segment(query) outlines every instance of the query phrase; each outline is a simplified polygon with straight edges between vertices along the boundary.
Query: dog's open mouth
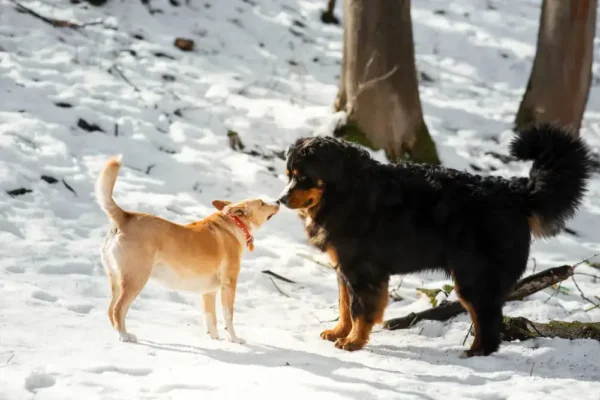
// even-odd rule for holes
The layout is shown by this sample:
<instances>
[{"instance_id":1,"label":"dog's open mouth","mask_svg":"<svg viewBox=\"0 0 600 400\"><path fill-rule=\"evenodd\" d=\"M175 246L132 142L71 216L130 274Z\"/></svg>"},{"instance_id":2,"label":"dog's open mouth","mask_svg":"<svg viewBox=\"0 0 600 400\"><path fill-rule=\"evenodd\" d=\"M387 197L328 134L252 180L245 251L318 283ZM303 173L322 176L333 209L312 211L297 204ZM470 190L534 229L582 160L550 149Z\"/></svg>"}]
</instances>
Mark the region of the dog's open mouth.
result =
<instances>
[{"instance_id":1,"label":"dog's open mouth","mask_svg":"<svg viewBox=\"0 0 600 400\"><path fill-rule=\"evenodd\" d=\"M272 214L267 217L267 221L271 219L276 213L274 213Z\"/></svg>"}]
</instances>

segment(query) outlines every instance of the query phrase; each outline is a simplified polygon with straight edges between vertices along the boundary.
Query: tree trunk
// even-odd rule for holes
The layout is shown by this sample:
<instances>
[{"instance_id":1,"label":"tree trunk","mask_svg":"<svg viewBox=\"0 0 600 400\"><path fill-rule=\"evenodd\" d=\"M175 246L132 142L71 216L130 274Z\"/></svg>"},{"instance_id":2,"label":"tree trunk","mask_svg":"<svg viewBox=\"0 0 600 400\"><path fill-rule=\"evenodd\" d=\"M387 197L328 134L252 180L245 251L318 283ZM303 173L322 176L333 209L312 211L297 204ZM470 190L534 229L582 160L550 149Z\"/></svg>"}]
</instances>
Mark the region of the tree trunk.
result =
<instances>
[{"instance_id":1,"label":"tree trunk","mask_svg":"<svg viewBox=\"0 0 600 400\"><path fill-rule=\"evenodd\" d=\"M419 95L415 61L410 9L411 4L410 0L391 0L379 1L357 0L344 0L344 35L342 68L338 93L335 103L335 110L347 110L349 126L354 134L363 137L363 144L368 143L373 149L384 149L389 160L395 162L403 159L434 164L440 164L435 145L424 122ZM346 136L347 130L343 127L336 132L336 136Z\"/></svg>"},{"instance_id":2,"label":"tree trunk","mask_svg":"<svg viewBox=\"0 0 600 400\"><path fill-rule=\"evenodd\" d=\"M530 77L515 120L515 128L518 129L530 123L554 122L571 127L573 134L578 135L588 97L592 74L593 44L595 32L597 0L543 0L536 53Z\"/></svg>"}]
</instances>

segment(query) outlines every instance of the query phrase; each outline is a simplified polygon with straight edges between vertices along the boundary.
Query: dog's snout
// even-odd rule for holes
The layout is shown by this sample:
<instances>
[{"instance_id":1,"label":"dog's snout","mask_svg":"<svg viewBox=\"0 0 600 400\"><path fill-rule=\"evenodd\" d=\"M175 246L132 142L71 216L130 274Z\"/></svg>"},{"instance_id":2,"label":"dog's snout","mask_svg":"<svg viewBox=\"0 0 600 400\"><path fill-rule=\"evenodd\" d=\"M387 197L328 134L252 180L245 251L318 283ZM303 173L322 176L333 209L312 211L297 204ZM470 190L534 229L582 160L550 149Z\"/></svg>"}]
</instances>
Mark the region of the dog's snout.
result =
<instances>
[{"instance_id":1,"label":"dog's snout","mask_svg":"<svg viewBox=\"0 0 600 400\"><path fill-rule=\"evenodd\" d=\"M282 204L287 206L287 204L289 200L289 193L287 193L283 195L277 200L277 204Z\"/></svg>"}]
</instances>

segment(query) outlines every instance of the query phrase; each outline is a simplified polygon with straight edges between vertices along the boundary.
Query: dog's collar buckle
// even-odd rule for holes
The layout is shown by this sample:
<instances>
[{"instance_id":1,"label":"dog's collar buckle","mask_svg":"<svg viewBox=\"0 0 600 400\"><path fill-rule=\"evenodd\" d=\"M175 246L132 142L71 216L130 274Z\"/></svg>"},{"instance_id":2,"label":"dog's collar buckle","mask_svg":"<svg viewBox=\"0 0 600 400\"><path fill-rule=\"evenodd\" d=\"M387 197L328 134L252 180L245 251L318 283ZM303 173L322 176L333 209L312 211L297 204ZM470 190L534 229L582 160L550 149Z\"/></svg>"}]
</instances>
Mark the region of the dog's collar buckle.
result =
<instances>
[{"instance_id":1,"label":"dog's collar buckle","mask_svg":"<svg viewBox=\"0 0 600 400\"><path fill-rule=\"evenodd\" d=\"M253 237L246 226L237 216L230 214L226 214L228 217L232 219L235 223L244 233L246 237L246 244L249 249L252 250L254 246L254 239Z\"/></svg>"}]
</instances>

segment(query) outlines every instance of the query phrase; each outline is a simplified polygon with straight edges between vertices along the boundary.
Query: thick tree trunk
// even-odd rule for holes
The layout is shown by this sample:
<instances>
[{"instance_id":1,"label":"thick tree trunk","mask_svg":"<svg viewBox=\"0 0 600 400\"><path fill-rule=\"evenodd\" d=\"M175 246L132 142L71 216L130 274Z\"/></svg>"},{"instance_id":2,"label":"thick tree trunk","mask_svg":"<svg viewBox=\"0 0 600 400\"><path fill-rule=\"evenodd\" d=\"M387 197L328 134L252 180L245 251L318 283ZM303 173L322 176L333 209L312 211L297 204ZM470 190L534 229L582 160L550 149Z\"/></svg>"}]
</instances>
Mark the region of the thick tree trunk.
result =
<instances>
[{"instance_id":1,"label":"thick tree trunk","mask_svg":"<svg viewBox=\"0 0 600 400\"><path fill-rule=\"evenodd\" d=\"M570 126L574 134L578 134L588 97L592 74L591 70L593 55L593 42L595 33L597 0L543 0L537 43L537 49L529 81L515 120L515 128L518 129L530 123L547 122L556 122L564 126Z\"/></svg>"},{"instance_id":2,"label":"thick tree trunk","mask_svg":"<svg viewBox=\"0 0 600 400\"><path fill-rule=\"evenodd\" d=\"M404 159L435 164L440 164L435 145L424 123L418 89L410 9L411 5L410 0L391 0L379 1L357 0L344 0L344 36L342 69L338 94L335 104L336 111L345 110L350 114L348 120L352 132L359 136L364 136L363 144L368 143L375 149L384 149L391 162ZM340 136L346 136L347 130L342 128L336 133Z\"/></svg>"}]
</instances>

